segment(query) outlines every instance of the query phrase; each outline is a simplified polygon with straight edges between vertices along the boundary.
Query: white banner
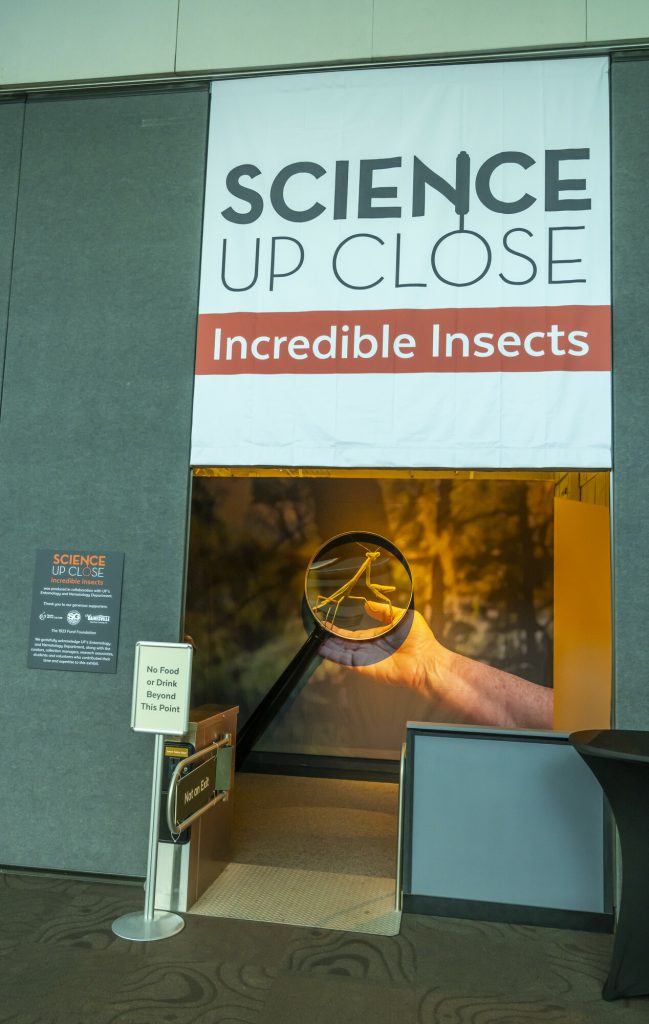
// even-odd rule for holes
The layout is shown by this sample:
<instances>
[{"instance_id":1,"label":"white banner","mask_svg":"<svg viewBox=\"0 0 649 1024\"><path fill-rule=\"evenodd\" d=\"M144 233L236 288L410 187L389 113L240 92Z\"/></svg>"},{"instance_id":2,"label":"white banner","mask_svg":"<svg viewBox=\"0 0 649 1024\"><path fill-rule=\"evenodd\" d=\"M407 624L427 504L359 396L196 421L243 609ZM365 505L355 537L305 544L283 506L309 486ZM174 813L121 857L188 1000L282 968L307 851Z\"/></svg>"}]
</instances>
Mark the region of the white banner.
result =
<instances>
[{"instance_id":1,"label":"white banner","mask_svg":"<svg viewBox=\"0 0 649 1024\"><path fill-rule=\"evenodd\" d=\"M610 464L610 285L608 60L588 58L286 75L213 83L202 260L192 453L194 465L245 465L607 468Z\"/></svg>"}]
</instances>

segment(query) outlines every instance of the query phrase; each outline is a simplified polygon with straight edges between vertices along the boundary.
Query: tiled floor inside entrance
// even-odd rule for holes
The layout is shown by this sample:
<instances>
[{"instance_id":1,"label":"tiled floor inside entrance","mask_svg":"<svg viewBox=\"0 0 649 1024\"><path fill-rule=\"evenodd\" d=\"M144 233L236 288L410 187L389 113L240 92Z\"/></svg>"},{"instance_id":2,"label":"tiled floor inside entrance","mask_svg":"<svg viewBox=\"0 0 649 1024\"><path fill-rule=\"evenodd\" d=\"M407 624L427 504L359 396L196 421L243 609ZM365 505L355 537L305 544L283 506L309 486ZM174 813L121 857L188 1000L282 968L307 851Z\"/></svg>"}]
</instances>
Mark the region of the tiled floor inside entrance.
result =
<instances>
[{"instance_id":1,"label":"tiled floor inside entrance","mask_svg":"<svg viewBox=\"0 0 649 1024\"><path fill-rule=\"evenodd\" d=\"M191 909L198 914L387 935L398 933L401 915L395 908L398 786L389 783L238 773L234 791L233 861Z\"/></svg>"}]
</instances>

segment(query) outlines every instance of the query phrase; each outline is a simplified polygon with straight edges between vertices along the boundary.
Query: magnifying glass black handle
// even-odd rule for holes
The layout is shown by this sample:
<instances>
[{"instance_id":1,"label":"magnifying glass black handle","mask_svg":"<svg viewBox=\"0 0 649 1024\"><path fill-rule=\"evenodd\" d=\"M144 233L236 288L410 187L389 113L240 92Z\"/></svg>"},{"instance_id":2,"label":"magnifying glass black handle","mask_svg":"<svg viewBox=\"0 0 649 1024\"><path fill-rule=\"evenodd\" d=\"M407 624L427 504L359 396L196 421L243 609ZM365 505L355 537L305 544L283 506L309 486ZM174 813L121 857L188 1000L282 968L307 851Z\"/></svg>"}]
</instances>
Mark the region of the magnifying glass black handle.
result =
<instances>
[{"instance_id":1,"label":"magnifying glass black handle","mask_svg":"<svg viewBox=\"0 0 649 1024\"><path fill-rule=\"evenodd\" d=\"M257 741L264 732L279 710L283 706L299 683L306 680L315 662L321 660L317 652L327 634L320 625L316 625L300 649L276 681L242 728L237 737L235 758L237 770L241 767Z\"/></svg>"}]
</instances>

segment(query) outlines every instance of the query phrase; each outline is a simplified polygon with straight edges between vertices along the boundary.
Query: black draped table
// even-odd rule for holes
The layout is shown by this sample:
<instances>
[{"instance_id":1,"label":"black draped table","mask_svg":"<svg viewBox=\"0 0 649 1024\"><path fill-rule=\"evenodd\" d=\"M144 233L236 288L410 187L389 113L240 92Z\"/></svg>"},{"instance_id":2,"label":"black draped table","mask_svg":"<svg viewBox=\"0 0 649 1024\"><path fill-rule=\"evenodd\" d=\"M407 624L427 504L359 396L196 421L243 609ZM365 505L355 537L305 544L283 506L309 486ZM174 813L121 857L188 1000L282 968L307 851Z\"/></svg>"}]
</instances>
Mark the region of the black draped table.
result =
<instances>
[{"instance_id":1,"label":"black draped table","mask_svg":"<svg viewBox=\"0 0 649 1024\"><path fill-rule=\"evenodd\" d=\"M609 973L602 992L603 998L608 1000L649 994L649 732L630 730L596 730L575 732L569 736L570 741L599 781L612 810L619 833L622 857L622 890Z\"/></svg>"}]
</instances>

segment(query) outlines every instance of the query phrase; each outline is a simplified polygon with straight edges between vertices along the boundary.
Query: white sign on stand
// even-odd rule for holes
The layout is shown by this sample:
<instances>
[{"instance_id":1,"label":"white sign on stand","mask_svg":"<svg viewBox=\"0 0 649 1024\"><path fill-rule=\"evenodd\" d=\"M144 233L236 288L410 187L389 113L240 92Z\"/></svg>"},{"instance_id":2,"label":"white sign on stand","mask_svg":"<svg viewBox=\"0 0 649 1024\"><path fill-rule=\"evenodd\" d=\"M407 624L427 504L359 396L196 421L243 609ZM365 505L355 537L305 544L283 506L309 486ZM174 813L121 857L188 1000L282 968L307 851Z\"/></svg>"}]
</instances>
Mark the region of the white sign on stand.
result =
<instances>
[{"instance_id":1,"label":"white sign on stand","mask_svg":"<svg viewBox=\"0 0 649 1024\"><path fill-rule=\"evenodd\" d=\"M185 643L158 643L141 641L136 644L131 721L131 728L136 732L156 733L153 768L150 824L144 911L123 915L112 923L112 931L120 937L132 941L151 941L171 937L183 929L184 921L179 915L154 909L162 770L163 735L182 735L187 732L189 721L189 702L193 647Z\"/></svg>"},{"instance_id":2,"label":"white sign on stand","mask_svg":"<svg viewBox=\"0 0 649 1024\"><path fill-rule=\"evenodd\" d=\"M135 657L131 727L135 732L146 732L180 736L187 732L189 718L189 700L193 650L191 644L137 642Z\"/></svg>"}]
</instances>

